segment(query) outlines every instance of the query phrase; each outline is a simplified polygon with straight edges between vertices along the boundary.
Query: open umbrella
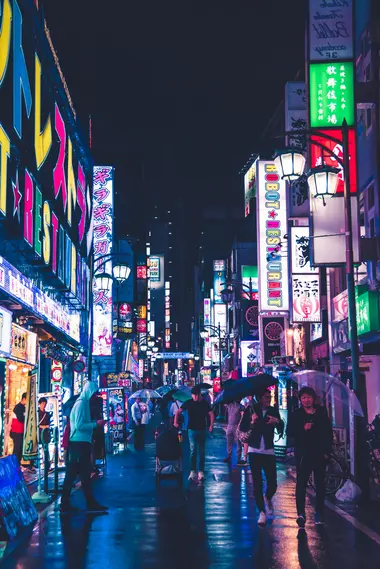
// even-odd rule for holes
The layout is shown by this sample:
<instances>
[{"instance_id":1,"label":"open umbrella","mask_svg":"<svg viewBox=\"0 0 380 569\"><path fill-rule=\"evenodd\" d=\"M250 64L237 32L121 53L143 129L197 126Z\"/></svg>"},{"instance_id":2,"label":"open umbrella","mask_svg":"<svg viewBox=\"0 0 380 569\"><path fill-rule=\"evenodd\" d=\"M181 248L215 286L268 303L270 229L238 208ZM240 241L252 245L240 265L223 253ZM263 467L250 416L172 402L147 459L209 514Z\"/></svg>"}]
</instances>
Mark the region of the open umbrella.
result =
<instances>
[{"instance_id":1,"label":"open umbrella","mask_svg":"<svg viewBox=\"0 0 380 569\"><path fill-rule=\"evenodd\" d=\"M300 389L304 386L312 387L316 392L319 398L324 402L330 397L335 403L339 402L343 406L348 408L351 407L353 413L359 416L364 417L363 409L355 393L344 383L338 378L324 372L313 370L303 370L293 374L293 378L297 381L299 389Z\"/></svg>"},{"instance_id":2,"label":"open umbrella","mask_svg":"<svg viewBox=\"0 0 380 569\"><path fill-rule=\"evenodd\" d=\"M214 403L229 403L234 401L238 401L250 395L259 395L269 387L277 384L278 380L274 377L268 374L259 374L248 378L236 381L230 384L226 385L222 393L217 398Z\"/></svg>"},{"instance_id":3,"label":"open umbrella","mask_svg":"<svg viewBox=\"0 0 380 569\"><path fill-rule=\"evenodd\" d=\"M182 387L172 394L173 399L179 401L183 403L191 399L192 398L190 389L186 387Z\"/></svg>"},{"instance_id":4,"label":"open umbrella","mask_svg":"<svg viewBox=\"0 0 380 569\"><path fill-rule=\"evenodd\" d=\"M195 385L200 388L202 390L207 390L212 388L213 386L212 384L204 382L202 382Z\"/></svg>"},{"instance_id":5,"label":"open umbrella","mask_svg":"<svg viewBox=\"0 0 380 569\"><path fill-rule=\"evenodd\" d=\"M132 394L129 398L130 399L140 398L143 399L153 399L158 398L156 399L161 399L161 396L157 391L149 389L141 389Z\"/></svg>"},{"instance_id":6,"label":"open umbrella","mask_svg":"<svg viewBox=\"0 0 380 569\"><path fill-rule=\"evenodd\" d=\"M177 390L177 387L176 387L172 385L165 385L161 386L156 390L162 397L171 392L173 392Z\"/></svg>"}]
</instances>

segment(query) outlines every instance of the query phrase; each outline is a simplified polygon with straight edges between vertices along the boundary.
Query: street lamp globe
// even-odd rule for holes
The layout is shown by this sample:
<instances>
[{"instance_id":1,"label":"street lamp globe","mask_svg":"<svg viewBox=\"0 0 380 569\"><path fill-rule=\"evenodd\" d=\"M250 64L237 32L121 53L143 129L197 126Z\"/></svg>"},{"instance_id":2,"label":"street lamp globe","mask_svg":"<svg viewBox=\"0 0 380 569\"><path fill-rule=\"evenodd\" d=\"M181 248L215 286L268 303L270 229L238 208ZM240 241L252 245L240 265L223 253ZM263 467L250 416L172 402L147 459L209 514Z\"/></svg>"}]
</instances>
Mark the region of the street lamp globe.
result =
<instances>
[{"instance_id":1,"label":"street lamp globe","mask_svg":"<svg viewBox=\"0 0 380 569\"><path fill-rule=\"evenodd\" d=\"M154 346L152 349L153 352L156 353L160 350L159 349L157 346Z\"/></svg>"},{"instance_id":2,"label":"street lamp globe","mask_svg":"<svg viewBox=\"0 0 380 569\"><path fill-rule=\"evenodd\" d=\"M305 156L301 152L294 148L288 148L276 152L274 159L278 173L284 179L290 182L296 180L303 175L306 161Z\"/></svg>"},{"instance_id":3,"label":"street lamp globe","mask_svg":"<svg viewBox=\"0 0 380 569\"><path fill-rule=\"evenodd\" d=\"M149 340L148 342L148 346L151 348L153 348L155 345L155 341L153 340Z\"/></svg>"},{"instance_id":4,"label":"street lamp globe","mask_svg":"<svg viewBox=\"0 0 380 569\"><path fill-rule=\"evenodd\" d=\"M113 276L107 273L103 273L96 276L95 275L96 283L96 288L101 291L108 291L112 289L113 280Z\"/></svg>"},{"instance_id":5,"label":"street lamp globe","mask_svg":"<svg viewBox=\"0 0 380 569\"><path fill-rule=\"evenodd\" d=\"M309 171L307 175L307 178L310 191L314 198L321 198L325 204L325 199L333 197L336 193L337 187L339 180L339 169L326 166L321 166L323 167L314 168Z\"/></svg>"},{"instance_id":6,"label":"street lamp globe","mask_svg":"<svg viewBox=\"0 0 380 569\"><path fill-rule=\"evenodd\" d=\"M147 345L143 344L145 345L141 345L140 347L140 351L142 352L146 352L148 348Z\"/></svg>"},{"instance_id":7,"label":"street lamp globe","mask_svg":"<svg viewBox=\"0 0 380 569\"><path fill-rule=\"evenodd\" d=\"M207 339L209 336L209 331L204 329L200 331L200 335L202 339Z\"/></svg>"},{"instance_id":8,"label":"street lamp globe","mask_svg":"<svg viewBox=\"0 0 380 569\"><path fill-rule=\"evenodd\" d=\"M120 284L126 281L129 277L131 272L131 268L125 263L119 263L113 267L113 275L114 277L118 282Z\"/></svg>"}]
</instances>

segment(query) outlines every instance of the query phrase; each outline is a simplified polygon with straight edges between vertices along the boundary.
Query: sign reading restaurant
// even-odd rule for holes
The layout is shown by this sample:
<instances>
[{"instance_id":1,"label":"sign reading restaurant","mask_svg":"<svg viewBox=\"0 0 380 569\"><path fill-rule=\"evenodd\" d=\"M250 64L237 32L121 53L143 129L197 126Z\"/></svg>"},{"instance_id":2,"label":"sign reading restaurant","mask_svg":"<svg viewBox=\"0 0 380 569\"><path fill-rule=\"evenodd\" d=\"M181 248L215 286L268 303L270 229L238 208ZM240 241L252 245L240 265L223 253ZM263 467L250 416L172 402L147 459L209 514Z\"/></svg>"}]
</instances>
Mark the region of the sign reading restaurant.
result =
<instances>
[{"instance_id":1,"label":"sign reading restaurant","mask_svg":"<svg viewBox=\"0 0 380 569\"><path fill-rule=\"evenodd\" d=\"M91 213L91 162L85 143L81 142L75 121L47 36L44 31L33 0L3 0L1 4L0 23L1 29L0 46L0 217L3 221L1 237L16 242L30 264L35 266L43 280L78 301L82 306L86 304L88 280L88 268L85 261L88 254L86 235L89 229Z\"/></svg>"}]
</instances>

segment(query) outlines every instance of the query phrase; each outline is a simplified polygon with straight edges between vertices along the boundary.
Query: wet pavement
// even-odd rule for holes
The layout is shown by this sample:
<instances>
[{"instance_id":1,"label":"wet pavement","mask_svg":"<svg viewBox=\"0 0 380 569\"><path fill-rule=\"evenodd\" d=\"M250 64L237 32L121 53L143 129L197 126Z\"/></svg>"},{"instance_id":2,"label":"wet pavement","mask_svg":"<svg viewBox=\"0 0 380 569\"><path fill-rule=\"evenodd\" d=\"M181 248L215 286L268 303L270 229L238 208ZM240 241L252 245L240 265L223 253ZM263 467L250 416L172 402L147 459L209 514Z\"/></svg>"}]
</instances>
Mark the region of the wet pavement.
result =
<instances>
[{"instance_id":1,"label":"wet pavement","mask_svg":"<svg viewBox=\"0 0 380 569\"><path fill-rule=\"evenodd\" d=\"M306 534L299 536L295 521L294 483L283 470L279 470L279 489L275 498L275 517L266 528L259 528L253 498L251 477L247 469L230 469L221 462L225 451L223 431L216 428L215 435L208 440L206 470L207 478L203 487L188 482L187 442L184 442L184 484L182 490L175 481L164 481L156 488L154 473L155 465L154 444L151 440L143 453L129 451L109 458L106 476L95 481L96 497L111 508L108 515L89 516L84 514L60 517L55 505L50 505L43 514L33 533L2 565L7 569L32 569L45 567L49 569L138 569L146 568L183 569L187 568L206 569L318 569L356 568L377 569L380 565L380 536L365 525L333 506L326 509L326 527L321 531L309 522ZM84 508L81 491L73 495L73 505ZM307 514L312 520L312 510L309 504Z\"/></svg>"}]
</instances>

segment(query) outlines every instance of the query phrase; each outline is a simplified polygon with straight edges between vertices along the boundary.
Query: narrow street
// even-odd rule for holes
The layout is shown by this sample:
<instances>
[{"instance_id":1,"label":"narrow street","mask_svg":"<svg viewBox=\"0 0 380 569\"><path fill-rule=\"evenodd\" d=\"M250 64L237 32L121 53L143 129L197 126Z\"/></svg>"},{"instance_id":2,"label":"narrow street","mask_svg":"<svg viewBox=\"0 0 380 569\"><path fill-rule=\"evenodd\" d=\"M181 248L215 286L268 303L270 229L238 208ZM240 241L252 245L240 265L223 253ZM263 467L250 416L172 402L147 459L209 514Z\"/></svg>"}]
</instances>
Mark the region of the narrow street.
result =
<instances>
[{"instance_id":1,"label":"narrow street","mask_svg":"<svg viewBox=\"0 0 380 569\"><path fill-rule=\"evenodd\" d=\"M109 515L93 516L82 515L61 517L54 504L45 511L31 538L18 548L4 563L5 569L66 568L91 569L122 569L156 568L175 569L187 567L225 569L229 568L294 569L377 568L380 556L380 535L339 508L331 506L326 509L326 527L320 531L310 522L307 526L307 537L299 537L295 519L294 483L284 470L279 469L279 489L274 501L276 508L274 520L264 529L257 527L257 516L253 500L251 478L248 469L229 469L221 462L225 452L223 430L218 427L208 442L206 467L207 479L204 487L187 483L187 441L184 442L184 485L182 490L173 482L162 482L157 490L155 486L155 446L151 438L143 453L128 452L109 458L106 476L95 481L96 494L102 502L110 507ZM76 492L72 500L75 506L84 507L81 492ZM312 521L312 509L309 504L307 514Z\"/></svg>"}]
</instances>

